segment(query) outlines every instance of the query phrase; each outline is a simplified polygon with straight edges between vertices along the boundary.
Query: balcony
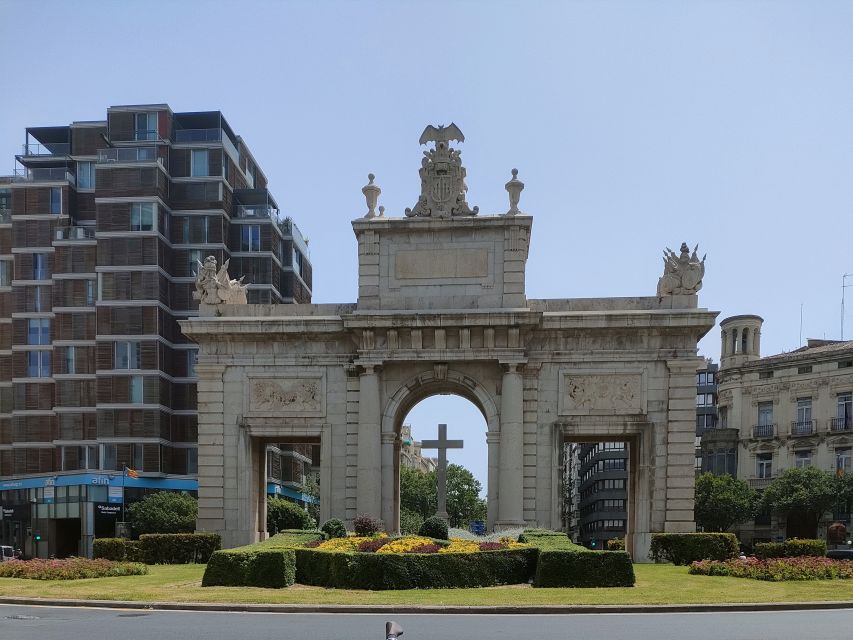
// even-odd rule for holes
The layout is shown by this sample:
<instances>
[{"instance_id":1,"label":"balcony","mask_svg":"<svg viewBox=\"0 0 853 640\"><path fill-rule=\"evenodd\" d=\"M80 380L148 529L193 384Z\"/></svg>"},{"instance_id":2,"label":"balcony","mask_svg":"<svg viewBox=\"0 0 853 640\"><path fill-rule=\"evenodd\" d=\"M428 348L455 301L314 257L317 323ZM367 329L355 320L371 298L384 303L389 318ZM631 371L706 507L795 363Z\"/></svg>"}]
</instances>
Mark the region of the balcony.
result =
<instances>
[{"instance_id":1,"label":"balcony","mask_svg":"<svg viewBox=\"0 0 853 640\"><path fill-rule=\"evenodd\" d=\"M86 227L62 227L55 229L55 240L91 240L95 239L95 232L94 228Z\"/></svg>"},{"instance_id":2,"label":"balcony","mask_svg":"<svg viewBox=\"0 0 853 640\"><path fill-rule=\"evenodd\" d=\"M69 181L72 185L76 184L75 176L66 167L57 167L55 168L36 168L23 170L19 169L15 170L15 179L30 182L46 182Z\"/></svg>"},{"instance_id":3,"label":"balcony","mask_svg":"<svg viewBox=\"0 0 853 640\"><path fill-rule=\"evenodd\" d=\"M236 163L239 157L237 150L227 133L221 128L217 128L183 129L176 129L174 139L176 143L210 143L221 142L228 153Z\"/></svg>"},{"instance_id":4,"label":"balcony","mask_svg":"<svg viewBox=\"0 0 853 640\"><path fill-rule=\"evenodd\" d=\"M27 157L64 156L69 155L71 151L71 147L70 143L58 143L40 144L42 143L27 143L22 146L22 156Z\"/></svg>"},{"instance_id":5,"label":"balcony","mask_svg":"<svg viewBox=\"0 0 853 640\"><path fill-rule=\"evenodd\" d=\"M830 432L840 432L853 431L853 417L849 416L841 417L832 418L830 424Z\"/></svg>"},{"instance_id":6,"label":"balcony","mask_svg":"<svg viewBox=\"0 0 853 640\"><path fill-rule=\"evenodd\" d=\"M806 421L792 421L790 435L793 437L809 436L815 433L815 420L808 420Z\"/></svg>"},{"instance_id":7,"label":"balcony","mask_svg":"<svg viewBox=\"0 0 853 640\"><path fill-rule=\"evenodd\" d=\"M256 218L263 218L270 219L277 223L280 223L280 213L278 209L268 205L241 205L237 207L237 218L245 219Z\"/></svg>"},{"instance_id":8,"label":"balcony","mask_svg":"<svg viewBox=\"0 0 853 640\"><path fill-rule=\"evenodd\" d=\"M153 146L144 146L140 147L127 147L104 149L98 151L98 164L124 163L142 163L162 161L162 159L158 158L157 147Z\"/></svg>"},{"instance_id":9,"label":"balcony","mask_svg":"<svg viewBox=\"0 0 853 640\"><path fill-rule=\"evenodd\" d=\"M11 215L11 209L0 208L0 224L7 224L12 222Z\"/></svg>"},{"instance_id":10,"label":"balcony","mask_svg":"<svg viewBox=\"0 0 853 640\"><path fill-rule=\"evenodd\" d=\"M770 438L774 437L775 431L775 425L771 424L766 424L764 425L757 425L753 427L753 438Z\"/></svg>"},{"instance_id":11,"label":"balcony","mask_svg":"<svg viewBox=\"0 0 853 640\"><path fill-rule=\"evenodd\" d=\"M758 490L764 489L772 482L774 478L772 477L760 478L750 478L748 481L751 488Z\"/></svg>"}]
</instances>

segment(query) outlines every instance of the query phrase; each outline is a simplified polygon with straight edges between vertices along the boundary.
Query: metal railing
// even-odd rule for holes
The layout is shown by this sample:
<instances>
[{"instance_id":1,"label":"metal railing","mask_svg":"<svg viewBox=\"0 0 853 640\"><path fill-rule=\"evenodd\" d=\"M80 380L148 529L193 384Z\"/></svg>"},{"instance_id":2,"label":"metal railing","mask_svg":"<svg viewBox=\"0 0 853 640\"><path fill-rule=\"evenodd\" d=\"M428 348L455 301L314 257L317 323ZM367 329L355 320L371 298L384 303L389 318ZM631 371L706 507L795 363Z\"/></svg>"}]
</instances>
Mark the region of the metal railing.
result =
<instances>
[{"instance_id":1,"label":"metal railing","mask_svg":"<svg viewBox=\"0 0 853 640\"><path fill-rule=\"evenodd\" d=\"M48 145L37 143L31 143L22 145L22 156L42 156L69 155L71 150L71 143L52 143Z\"/></svg>"},{"instance_id":2,"label":"metal railing","mask_svg":"<svg viewBox=\"0 0 853 640\"><path fill-rule=\"evenodd\" d=\"M807 436L815 433L815 424L814 420L809 420L805 421L793 421L791 424L791 430L790 432L791 436Z\"/></svg>"},{"instance_id":3,"label":"metal railing","mask_svg":"<svg viewBox=\"0 0 853 640\"><path fill-rule=\"evenodd\" d=\"M66 168L60 166L55 168L32 168L23 170L19 169L15 169L15 177L20 180L31 182L46 182L67 181L76 184L75 176Z\"/></svg>"},{"instance_id":4,"label":"metal railing","mask_svg":"<svg viewBox=\"0 0 853 640\"><path fill-rule=\"evenodd\" d=\"M748 481L751 488L756 489L764 489L772 482L774 478L772 477L760 478L750 478Z\"/></svg>"},{"instance_id":5,"label":"metal railing","mask_svg":"<svg viewBox=\"0 0 853 640\"><path fill-rule=\"evenodd\" d=\"M774 436L775 428L775 424L767 424L765 425L757 425L753 427L753 438L771 438Z\"/></svg>"},{"instance_id":6,"label":"metal railing","mask_svg":"<svg viewBox=\"0 0 853 640\"><path fill-rule=\"evenodd\" d=\"M835 432L849 431L853 430L853 417L849 416L844 417L840 417L832 418L830 422L830 431Z\"/></svg>"},{"instance_id":7,"label":"metal railing","mask_svg":"<svg viewBox=\"0 0 853 640\"><path fill-rule=\"evenodd\" d=\"M63 227L55 229L55 240L89 240L95 238L95 232L94 228L74 226L75 227Z\"/></svg>"},{"instance_id":8,"label":"metal railing","mask_svg":"<svg viewBox=\"0 0 853 640\"><path fill-rule=\"evenodd\" d=\"M143 147L121 147L98 150L98 163L102 164L111 163L124 163L153 162L158 161L157 147L153 146L147 146Z\"/></svg>"}]
</instances>

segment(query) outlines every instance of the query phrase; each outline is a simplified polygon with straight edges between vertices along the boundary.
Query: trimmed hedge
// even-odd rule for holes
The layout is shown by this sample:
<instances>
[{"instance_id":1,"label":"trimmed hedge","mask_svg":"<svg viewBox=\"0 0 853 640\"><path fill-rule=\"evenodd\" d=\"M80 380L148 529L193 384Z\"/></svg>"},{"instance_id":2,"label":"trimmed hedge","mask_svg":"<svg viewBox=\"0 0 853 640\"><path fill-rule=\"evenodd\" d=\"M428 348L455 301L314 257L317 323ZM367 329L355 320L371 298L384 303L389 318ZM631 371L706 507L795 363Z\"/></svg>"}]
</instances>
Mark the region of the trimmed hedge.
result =
<instances>
[{"instance_id":1,"label":"trimmed hedge","mask_svg":"<svg viewBox=\"0 0 853 640\"><path fill-rule=\"evenodd\" d=\"M573 543L566 533L542 529L525 529L518 537L518 542L530 544L541 550L560 550L582 552L589 551L584 547Z\"/></svg>"},{"instance_id":2,"label":"trimmed hedge","mask_svg":"<svg viewBox=\"0 0 853 640\"><path fill-rule=\"evenodd\" d=\"M754 551L755 556L762 559L773 558L810 556L819 557L823 557L827 555L827 545L824 540L814 539L804 539L792 538L780 543L756 543Z\"/></svg>"},{"instance_id":3,"label":"trimmed hedge","mask_svg":"<svg viewBox=\"0 0 853 640\"><path fill-rule=\"evenodd\" d=\"M207 563L214 552L221 548L221 538L218 534L208 533L193 533L189 534L144 534L140 536L139 543L145 564L174 564Z\"/></svg>"},{"instance_id":4,"label":"trimmed hedge","mask_svg":"<svg viewBox=\"0 0 853 640\"><path fill-rule=\"evenodd\" d=\"M518 549L487 551L473 553L393 554L332 552L309 549L296 549L296 574L299 584L338 588L380 590L426 588L470 588L525 583L529 581L535 570L537 551L533 549Z\"/></svg>"},{"instance_id":5,"label":"trimmed hedge","mask_svg":"<svg viewBox=\"0 0 853 640\"><path fill-rule=\"evenodd\" d=\"M620 551L590 551L540 550L533 583L533 587L629 587L634 585L635 577L631 560L627 553Z\"/></svg>"},{"instance_id":6,"label":"trimmed hedge","mask_svg":"<svg viewBox=\"0 0 853 640\"><path fill-rule=\"evenodd\" d=\"M284 530L261 542L249 546L253 548L293 548L300 547L308 543L326 539L326 534L318 530Z\"/></svg>"},{"instance_id":7,"label":"trimmed hedge","mask_svg":"<svg viewBox=\"0 0 853 640\"><path fill-rule=\"evenodd\" d=\"M292 585L295 581L296 569L294 549L255 549L250 546L227 550L221 550L214 553L208 563L202 579L202 586L249 586L273 588L280 588Z\"/></svg>"},{"instance_id":8,"label":"trimmed hedge","mask_svg":"<svg viewBox=\"0 0 853 640\"><path fill-rule=\"evenodd\" d=\"M626 549L625 540L624 538L613 538L607 540L607 550L614 551L623 551Z\"/></svg>"},{"instance_id":9,"label":"trimmed hedge","mask_svg":"<svg viewBox=\"0 0 853 640\"><path fill-rule=\"evenodd\" d=\"M143 562L143 555L140 542L122 538L96 538L93 542L93 558L98 559L105 559L115 561Z\"/></svg>"},{"instance_id":10,"label":"trimmed hedge","mask_svg":"<svg viewBox=\"0 0 853 640\"><path fill-rule=\"evenodd\" d=\"M652 538L649 556L656 561L669 561L676 565L687 565L693 562L703 560L716 560L723 561L739 557L739 550L738 541L735 535L731 533L654 533Z\"/></svg>"},{"instance_id":11,"label":"trimmed hedge","mask_svg":"<svg viewBox=\"0 0 853 640\"><path fill-rule=\"evenodd\" d=\"M418 531L418 535L435 539L448 540L449 535L448 532L449 531L447 522L437 516L433 516L426 519L420 527Z\"/></svg>"}]
</instances>

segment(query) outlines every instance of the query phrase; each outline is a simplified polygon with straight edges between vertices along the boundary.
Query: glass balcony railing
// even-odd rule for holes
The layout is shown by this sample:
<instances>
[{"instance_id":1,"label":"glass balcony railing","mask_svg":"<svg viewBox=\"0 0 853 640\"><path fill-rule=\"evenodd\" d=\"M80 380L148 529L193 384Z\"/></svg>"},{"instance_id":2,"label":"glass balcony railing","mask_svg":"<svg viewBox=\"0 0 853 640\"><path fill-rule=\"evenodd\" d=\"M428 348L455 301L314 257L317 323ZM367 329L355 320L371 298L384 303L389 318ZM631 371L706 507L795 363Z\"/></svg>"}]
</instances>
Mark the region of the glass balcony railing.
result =
<instances>
[{"instance_id":1,"label":"glass balcony railing","mask_svg":"<svg viewBox=\"0 0 853 640\"><path fill-rule=\"evenodd\" d=\"M268 205L240 205L237 209L237 218L268 218L277 222L279 221L279 210Z\"/></svg>"},{"instance_id":2,"label":"glass balcony railing","mask_svg":"<svg viewBox=\"0 0 853 640\"><path fill-rule=\"evenodd\" d=\"M237 164L239 155L235 146L226 133L220 128L209 128L207 129L176 129L174 137L176 143L202 143L221 142L228 153Z\"/></svg>"},{"instance_id":3,"label":"glass balcony railing","mask_svg":"<svg viewBox=\"0 0 853 640\"><path fill-rule=\"evenodd\" d=\"M55 229L55 240L87 240L95 238L95 230L91 227L64 227Z\"/></svg>"},{"instance_id":4,"label":"glass balcony railing","mask_svg":"<svg viewBox=\"0 0 853 640\"><path fill-rule=\"evenodd\" d=\"M157 148L153 146L147 146L145 147L130 147L103 149L98 151L98 163L102 164L113 163L125 163L152 162L158 161Z\"/></svg>"},{"instance_id":5,"label":"glass balcony railing","mask_svg":"<svg viewBox=\"0 0 853 640\"><path fill-rule=\"evenodd\" d=\"M58 167L54 168L33 168L21 170L15 169L15 179L31 182L46 182L67 181L75 184L75 176L66 167Z\"/></svg>"},{"instance_id":6,"label":"glass balcony railing","mask_svg":"<svg viewBox=\"0 0 853 640\"><path fill-rule=\"evenodd\" d=\"M11 209L0 208L0 224L11 223Z\"/></svg>"},{"instance_id":7,"label":"glass balcony railing","mask_svg":"<svg viewBox=\"0 0 853 640\"><path fill-rule=\"evenodd\" d=\"M71 150L71 143L53 143L47 144L33 143L23 144L22 155L30 157L37 156L69 155Z\"/></svg>"}]
</instances>

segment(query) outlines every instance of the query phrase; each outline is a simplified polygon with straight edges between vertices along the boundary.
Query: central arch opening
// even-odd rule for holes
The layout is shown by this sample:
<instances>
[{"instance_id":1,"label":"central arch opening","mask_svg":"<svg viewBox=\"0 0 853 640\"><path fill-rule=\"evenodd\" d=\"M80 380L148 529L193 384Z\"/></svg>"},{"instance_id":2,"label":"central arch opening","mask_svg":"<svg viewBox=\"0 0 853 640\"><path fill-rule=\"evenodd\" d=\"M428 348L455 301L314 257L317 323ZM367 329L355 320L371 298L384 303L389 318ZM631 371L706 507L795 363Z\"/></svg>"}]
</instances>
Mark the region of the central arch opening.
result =
<instances>
[{"instance_id":1,"label":"central arch opening","mask_svg":"<svg viewBox=\"0 0 853 640\"><path fill-rule=\"evenodd\" d=\"M441 452L435 446L442 447L446 460L445 498L447 519L449 526L482 534L488 527L488 484L489 475L487 434L488 426L482 411L471 401L459 395L447 393L436 393L419 400L403 417L398 428L399 442L397 461L399 520L402 533L416 533L420 522L439 511L438 491ZM440 429L438 425L446 425L446 429Z\"/></svg>"}]
</instances>

